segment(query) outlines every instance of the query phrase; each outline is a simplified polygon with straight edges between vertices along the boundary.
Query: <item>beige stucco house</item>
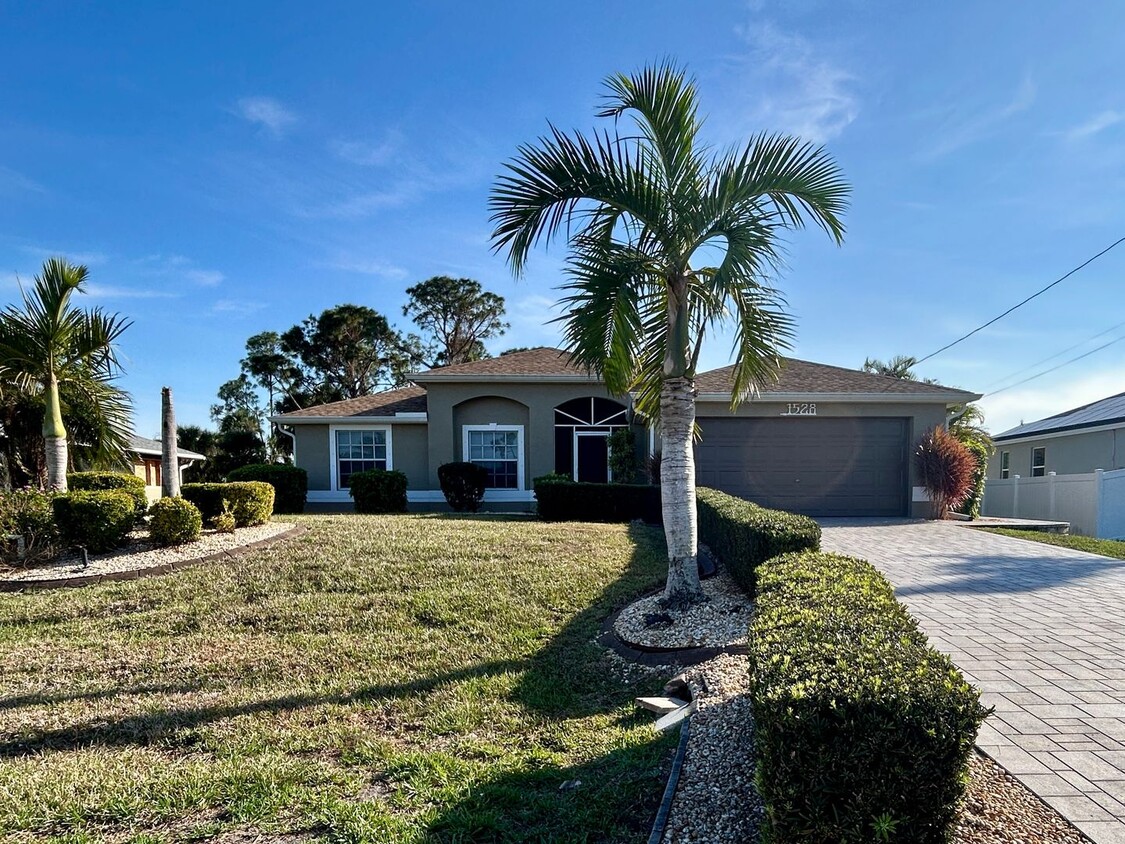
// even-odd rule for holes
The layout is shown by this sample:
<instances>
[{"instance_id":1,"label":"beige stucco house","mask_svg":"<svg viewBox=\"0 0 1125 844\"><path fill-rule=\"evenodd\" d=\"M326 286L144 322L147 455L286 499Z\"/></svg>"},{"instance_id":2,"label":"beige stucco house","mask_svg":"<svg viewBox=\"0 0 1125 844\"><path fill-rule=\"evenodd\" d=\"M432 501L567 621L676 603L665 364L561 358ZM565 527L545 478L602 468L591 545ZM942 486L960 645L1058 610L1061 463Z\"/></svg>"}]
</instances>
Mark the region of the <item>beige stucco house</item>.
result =
<instances>
[{"instance_id":1,"label":"beige stucco house","mask_svg":"<svg viewBox=\"0 0 1125 844\"><path fill-rule=\"evenodd\" d=\"M607 437L616 427L633 427L643 457L659 449L659 438L625 396L612 396L598 377L574 365L565 351L537 348L495 358L413 374L411 386L374 395L299 410L272 418L294 439L294 462L309 472L309 502L348 505L348 476L372 467L404 471L412 508L440 508L444 503L436 472L443 463L465 460L481 463L489 470L491 485L484 498L490 509L530 509L533 505L532 478L551 472L563 472L581 481L609 481ZM787 358L778 382L730 412L731 367L701 373L697 380L700 439L696 448L697 482L771 506L824 516L927 516L928 503L917 486L910 457L912 445L924 431L945 423L949 408L980 397L969 392Z\"/></svg>"},{"instance_id":2,"label":"beige stucco house","mask_svg":"<svg viewBox=\"0 0 1125 844\"><path fill-rule=\"evenodd\" d=\"M146 495L150 503L159 499L162 495L161 463L162 453L162 445L160 440L150 439L133 435L130 439L131 472L144 480ZM194 463L206 459L204 455L184 449L177 449L181 479L183 470Z\"/></svg>"}]
</instances>

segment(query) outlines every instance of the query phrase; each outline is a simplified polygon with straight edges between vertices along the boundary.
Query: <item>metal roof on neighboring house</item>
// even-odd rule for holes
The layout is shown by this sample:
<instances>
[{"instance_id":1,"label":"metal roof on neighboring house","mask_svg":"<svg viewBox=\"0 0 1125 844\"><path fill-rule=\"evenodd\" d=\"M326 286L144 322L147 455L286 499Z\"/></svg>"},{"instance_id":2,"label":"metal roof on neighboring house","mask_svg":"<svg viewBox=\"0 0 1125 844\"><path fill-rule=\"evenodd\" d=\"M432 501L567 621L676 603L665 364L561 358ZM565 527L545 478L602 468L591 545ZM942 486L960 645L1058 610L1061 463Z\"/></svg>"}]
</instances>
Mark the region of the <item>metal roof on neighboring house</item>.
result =
<instances>
[{"instance_id":1,"label":"metal roof on neighboring house","mask_svg":"<svg viewBox=\"0 0 1125 844\"><path fill-rule=\"evenodd\" d=\"M1020 425L1005 431L992 438L997 442L1042 434L1076 431L1092 427L1125 423L1125 393L1121 393L1036 421Z\"/></svg>"},{"instance_id":2,"label":"metal roof on neighboring house","mask_svg":"<svg viewBox=\"0 0 1125 844\"><path fill-rule=\"evenodd\" d=\"M162 455L162 444L160 440L141 437L133 434L130 438L130 451L144 455ZM178 448L177 453L180 458L195 460L205 460L207 456L182 448Z\"/></svg>"}]
</instances>

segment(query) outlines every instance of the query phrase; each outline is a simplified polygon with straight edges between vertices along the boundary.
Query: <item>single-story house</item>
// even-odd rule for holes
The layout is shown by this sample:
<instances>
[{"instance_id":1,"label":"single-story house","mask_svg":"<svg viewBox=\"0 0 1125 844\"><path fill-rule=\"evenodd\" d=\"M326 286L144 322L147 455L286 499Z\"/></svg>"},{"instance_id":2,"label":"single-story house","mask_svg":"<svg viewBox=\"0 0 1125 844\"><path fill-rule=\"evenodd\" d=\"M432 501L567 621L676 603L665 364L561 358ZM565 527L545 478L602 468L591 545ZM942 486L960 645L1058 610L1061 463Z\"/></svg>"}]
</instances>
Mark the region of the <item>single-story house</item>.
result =
<instances>
[{"instance_id":1,"label":"single-story house","mask_svg":"<svg viewBox=\"0 0 1125 844\"><path fill-rule=\"evenodd\" d=\"M1125 392L1068 411L1006 430L993 438L997 454L988 462L987 479L1000 480L1016 477L1041 477L1053 472L1059 475L1087 474L1102 469L1106 471L1125 468Z\"/></svg>"},{"instance_id":2,"label":"single-story house","mask_svg":"<svg viewBox=\"0 0 1125 844\"><path fill-rule=\"evenodd\" d=\"M146 495L151 503L162 496L161 462L162 454L162 444L160 440L146 438L133 435L130 439L131 472L145 481ZM207 459L204 455L185 449L177 449L181 481L183 470L196 462Z\"/></svg>"},{"instance_id":3,"label":"single-story house","mask_svg":"<svg viewBox=\"0 0 1125 844\"><path fill-rule=\"evenodd\" d=\"M295 464L308 470L309 502L349 502L348 479L353 472L375 468L400 470L408 476L408 500L414 508L439 508L444 502L437 476L439 465L465 459L487 467L492 481L484 500L489 509L530 509L533 505L532 478L551 472L565 472L580 481L609 481L607 436L618 427L633 427L643 457L658 451L658 437L627 396L612 395L597 376L573 364L568 353L552 348L540 348L412 374L410 387L299 410L272 417L293 438ZM929 505L917 484L911 458L912 446L923 432L946 422L949 408L979 398L975 393L787 358L778 381L731 413L732 366L702 373L697 377L699 440L696 448L697 482L771 506L824 516L927 516Z\"/></svg>"}]
</instances>

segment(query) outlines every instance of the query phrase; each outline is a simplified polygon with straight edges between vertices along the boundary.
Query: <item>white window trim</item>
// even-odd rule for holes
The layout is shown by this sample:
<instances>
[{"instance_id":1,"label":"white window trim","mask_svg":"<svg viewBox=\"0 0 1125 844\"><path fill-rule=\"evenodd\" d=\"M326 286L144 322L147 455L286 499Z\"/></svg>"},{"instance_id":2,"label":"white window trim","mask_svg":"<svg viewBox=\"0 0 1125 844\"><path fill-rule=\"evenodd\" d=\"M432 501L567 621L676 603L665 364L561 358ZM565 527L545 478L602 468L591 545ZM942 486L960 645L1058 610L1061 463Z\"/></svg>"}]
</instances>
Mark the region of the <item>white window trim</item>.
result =
<instances>
[{"instance_id":1,"label":"white window trim","mask_svg":"<svg viewBox=\"0 0 1125 844\"><path fill-rule=\"evenodd\" d=\"M1047 473L1046 470L1046 446L1040 446L1031 448L1031 477L1045 477ZM1043 456L1043 460L1042 464L1036 464L1035 459L1036 451L1041 451ZM1041 474L1036 474L1036 469L1042 469Z\"/></svg>"},{"instance_id":2,"label":"white window trim","mask_svg":"<svg viewBox=\"0 0 1125 844\"><path fill-rule=\"evenodd\" d=\"M611 432L586 431L576 428L573 437L573 456L572 479L578 481L579 455L579 437L589 437L600 436L606 438L607 454L607 482L612 483L613 479L612 470L609 459L609 446L608 439Z\"/></svg>"},{"instance_id":3,"label":"white window trim","mask_svg":"<svg viewBox=\"0 0 1125 844\"><path fill-rule=\"evenodd\" d=\"M516 489L487 488L488 491L503 492L525 491L524 466L524 425L503 425L493 423L481 425L462 425L462 460L470 463L469 433L475 431L517 431L517 481L518 485Z\"/></svg>"},{"instance_id":4,"label":"white window trim","mask_svg":"<svg viewBox=\"0 0 1125 844\"><path fill-rule=\"evenodd\" d=\"M386 436L386 467L388 471L393 470L393 454L392 427L388 425L341 424L329 426L330 464L330 489L335 492L341 492L348 493L348 489L340 487L338 483L337 431L351 430L368 431L384 431Z\"/></svg>"},{"instance_id":5,"label":"white window trim","mask_svg":"<svg viewBox=\"0 0 1125 844\"><path fill-rule=\"evenodd\" d=\"M1010 466L1010 451L1001 451L1000 456L1000 479L1009 479L1011 467ZM1007 465L1005 465L1005 457L1007 457Z\"/></svg>"}]
</instances>

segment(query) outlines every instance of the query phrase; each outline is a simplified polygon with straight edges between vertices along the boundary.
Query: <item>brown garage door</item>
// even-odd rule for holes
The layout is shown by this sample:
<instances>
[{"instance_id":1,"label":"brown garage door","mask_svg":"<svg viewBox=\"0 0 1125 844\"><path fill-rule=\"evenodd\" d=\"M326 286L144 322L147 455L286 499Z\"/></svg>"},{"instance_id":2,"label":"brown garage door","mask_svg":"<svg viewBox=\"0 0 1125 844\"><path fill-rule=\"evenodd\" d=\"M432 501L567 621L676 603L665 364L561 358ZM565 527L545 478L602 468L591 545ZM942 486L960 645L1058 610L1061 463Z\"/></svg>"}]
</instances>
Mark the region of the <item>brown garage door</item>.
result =
<instances>
[{"instance_id":1,"label":"brown garage door","mask_svg":"<svg viewBox=\"0 0 1125 844\"><path fill-rule=\"evenodd\" d=\"M769 507L820 516L902 516L907 514L908 419L900 418L700 418L701 439L696 445L697 483L733 494Z\"/></svg>"}]
</instances>

